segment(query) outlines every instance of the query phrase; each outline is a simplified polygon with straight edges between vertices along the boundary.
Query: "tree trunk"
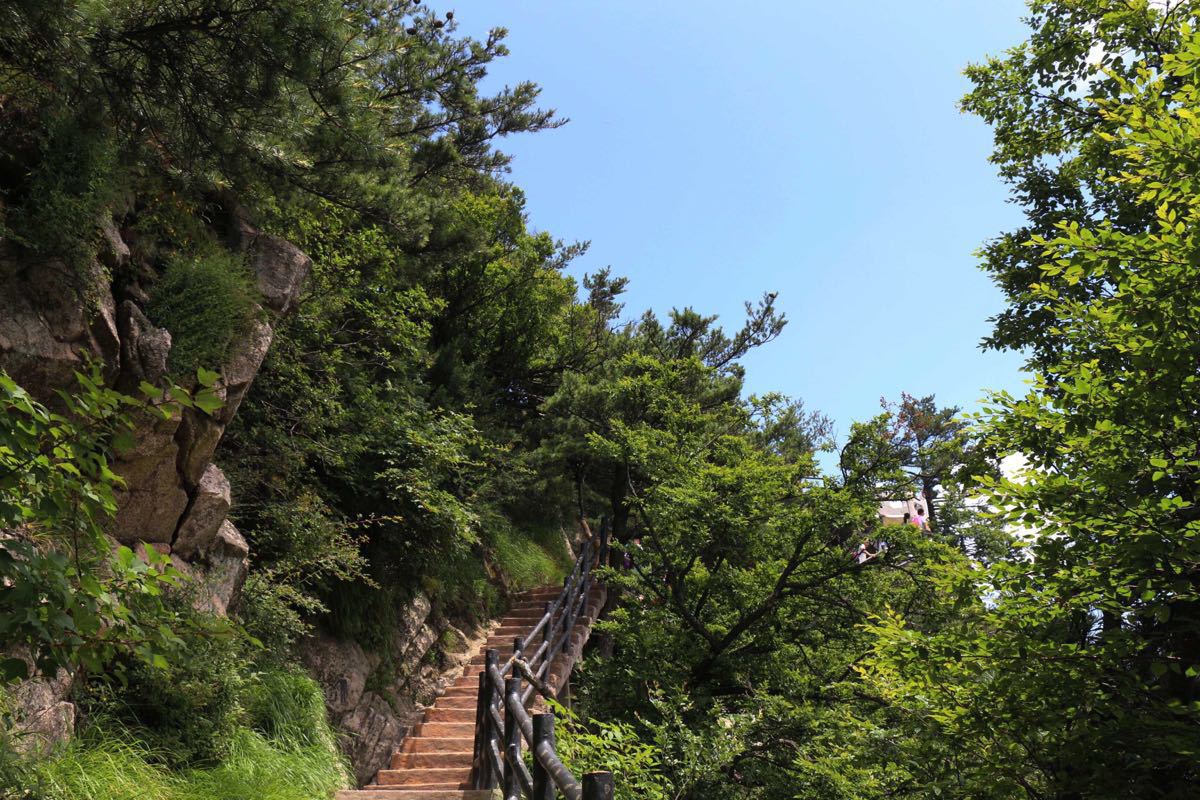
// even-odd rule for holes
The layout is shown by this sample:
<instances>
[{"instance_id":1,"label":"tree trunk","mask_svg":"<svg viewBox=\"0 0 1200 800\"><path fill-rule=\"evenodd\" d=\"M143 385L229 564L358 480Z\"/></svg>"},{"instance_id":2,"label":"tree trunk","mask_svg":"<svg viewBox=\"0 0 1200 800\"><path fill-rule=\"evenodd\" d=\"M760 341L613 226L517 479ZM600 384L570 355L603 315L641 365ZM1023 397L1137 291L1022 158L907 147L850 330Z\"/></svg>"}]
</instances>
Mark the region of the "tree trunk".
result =
<instances>
[{"instance_id":1,"label":"tree trunk","mask_svg":"<svg viewBox=\"0 0 1200 800\"><path fill-rule=\"evenodd\" d=\"M922 493L924 497L924 503L926 507L927 517L930 530L936 530L936 513L933 500L936 484L936 480L931 477L922 477L921 481L922 485Z\"/></svg>"}]
</instances>

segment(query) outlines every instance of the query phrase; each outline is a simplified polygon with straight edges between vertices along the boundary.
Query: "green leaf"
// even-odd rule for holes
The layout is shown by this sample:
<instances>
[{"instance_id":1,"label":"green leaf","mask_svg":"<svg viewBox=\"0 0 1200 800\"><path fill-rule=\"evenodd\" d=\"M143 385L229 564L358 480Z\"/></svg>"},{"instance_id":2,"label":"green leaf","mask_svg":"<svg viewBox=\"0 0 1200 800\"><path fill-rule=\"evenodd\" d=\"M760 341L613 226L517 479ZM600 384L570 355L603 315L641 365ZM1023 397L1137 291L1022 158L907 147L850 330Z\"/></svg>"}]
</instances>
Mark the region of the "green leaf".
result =
<instances>
[{"instance_id":1,"label":"green leaf","mask_svg":"<svg viewBox=\"0 0 1200 800\"><path fill-rule=\"evenodd\" d=\"M200 385L204 387L212 387L220 377L218 372L209 370L202 367L198 367L197 372L197 379Z\"/></svg>"},{"instance_id":2,"label":"green leaf","mask_svg":"<svg viewBox=\"0 0 1200 800\"><path fill-rule=\"evenodd\" d=\"M16 658L5 658L0 661L0 683L5 684L27 679L29 676L28 664L22 659Z\"/></svg>"}]
</instances>

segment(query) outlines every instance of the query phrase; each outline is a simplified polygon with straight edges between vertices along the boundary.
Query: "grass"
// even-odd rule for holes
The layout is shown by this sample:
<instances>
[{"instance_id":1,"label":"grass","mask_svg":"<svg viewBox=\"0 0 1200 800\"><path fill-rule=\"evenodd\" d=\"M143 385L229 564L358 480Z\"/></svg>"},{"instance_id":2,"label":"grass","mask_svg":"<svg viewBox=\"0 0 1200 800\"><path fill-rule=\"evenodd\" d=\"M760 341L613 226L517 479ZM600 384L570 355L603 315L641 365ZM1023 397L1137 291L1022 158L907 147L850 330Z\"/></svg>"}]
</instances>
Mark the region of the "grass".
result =
<instances>
[{"instance_id":1,"label":"grass","mask_svg":"<svg viewBox=\"0 0 1200 800\"><path fill-rule=\"evenodd\" d=\"M552 584L560 583L571 567L572 561L559 531L550 527L534 530L525 535L505 525L497 525L487 530L494 563L507 576L517 590Z\"/></svg>"},{"instance_id":2,"label":"grass","mask_svg":"<svg viewBox=\"0 0 1200 800\"><path fill-rule=\"evenodd\" d=\"M298 800L328 800L334 791L350 784L348 768L336 747L334 735L328 724L319 689L311 679L294 673L278 672L257 676L243 699L247 722L234 731L227 756L216 766L175 772L161 765L165 758L127 729L97 722L53 757L33 765L32 776L36 786L31 797L41 800Z\"/></svg>"}]
</instances>

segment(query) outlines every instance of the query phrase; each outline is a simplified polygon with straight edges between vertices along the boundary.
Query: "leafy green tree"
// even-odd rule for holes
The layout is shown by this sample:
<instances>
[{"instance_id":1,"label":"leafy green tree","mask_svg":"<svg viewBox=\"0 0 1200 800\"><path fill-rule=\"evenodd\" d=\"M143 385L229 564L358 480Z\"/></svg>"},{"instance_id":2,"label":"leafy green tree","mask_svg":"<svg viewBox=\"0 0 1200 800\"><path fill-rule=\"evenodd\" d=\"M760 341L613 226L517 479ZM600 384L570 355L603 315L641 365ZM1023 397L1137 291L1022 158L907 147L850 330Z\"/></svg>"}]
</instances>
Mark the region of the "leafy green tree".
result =
<instances>
[{"instance_id":1,"label":"leafy green tree","mask_svg":"<svg viewBox=\"0 0 1200 800\"><path fill-rule=\"evenodd\" d=\"M984 343L995 348L1030 348L1031 365L1040 367L1056 357L1055 317L1045 298L1033 287L1043 279L1039 254L1024 244L1035 234L1053 239L1062 220L1088 226L1106 221L1120 230L1149 232L1156 228L1153 209L1138 200L1139 191L1104 177L1120 170L1125 160L1118 152L1119 145L1098 134L1109 126L1092 98L1119 98L1124 92L1121 81L1133 79L1141 66L1160 67L1163 56L1178 47L1181 23L1194 21L1199 6L1194 0L1172 0L1166 3L1118 0L1030 0L1028 22L1032 32L1026 42L965 70L974 87L961 103L964 110L977 115L993 128L995 144L992 159L1027 218L1026 224L987 243L983 249L984 267L1008 298L1008 305L995 319L995 329ZM1087 276L1062 290L1082 301L1104 292L1105 286ZM1181 82L1164 73L1168 91Z\"/></svg>"},{"instance_id":2,"label":"leafy green tree","mask_svg":"<svg viewBox=\"0 0 1200 800\"><path fill-rule=\"evenodd\" d=\"M503 29L492 30L482 42L455 35L456 22L410 0L333 1L174 0L161 3L120 2L99 4L59 0L9 3L0 12L0 92L6 103L0 118L0 184L5 194L3 236L39 251L85 259L100 210L132 191L144 196L174 192L211 203L269 206L280 196L295 193L356 210L420 243L426 234L423 204L414 187L474 186L504 169L508 159L492 146L499 136L561 125L553 112L536 108L537 86L524 82L487 96L478 87L490 61L506 54Z\"/></svg>"},{"instance_id":3,"label":"leafy green tree","mask_svg":"<svg viewBox=\"0 0 1200 800\"><path fill-rule=\"evenodd\" d=\"M966 423L959 418L960 407L938 407L933 395L918 398L903 392L899 403L883 405L892 414L896 428L896 444L902 464L911 475L926 503L930 527L937 529L938 499L943 487L950 484L953 473L962 466L967 450Z\"/></svg>"},{"instance_id":4,"label":"leafy green tree","mask_svg":"<svg viewBox=\"0 0 1200 800\"><path fill-rule=\"evenodd\" d=\"M599 494L611 515L613 533L618 541L626 540L633 493L642 479L625 453L582 446L588 435L609 436L618 424L654 426L665 411L640 393L655 385L651 374L661 365L669 365L672 391L707 410L728 405L739 396L744 372L738 361L750 350L776 339L787 322L774 308L774 294L765 296L757 305L746 304L747 321L731 335L715 324L716 316L704 316L690 308L670 312L668 325L649 311L636 323L592 339L596 351L593 370L565 372L560 389L545 405L545 412L553 421L542 445L562 453L577 476L591 475L590 490ZM592 314L602 321L615 315L613 288L606 274L596 278L589 301ZM786 408L776 398L773 414L815 425L813 437L825 436L828 426L819 415L804 415L800 404ZM784 429L778 424L761 436L775 439L776 446L792 447L804 441L785 442Z\"/></svg>"},{"instance_id":5,"label":"leafy green tree","mask_svg":"<svg viewBox=\"0 0 1200 800\"><path fill-rule=\"evenodd\" d=\"M691 334L705 317L681 314L676 330L645 322L614 336L628 350L607 364L598 379L568 378L549 410L587 423L594 462L623 474L631 569L613 571L606 579L625 599L601 627L613 640L613 657L589 663L583 677L583 705L593 717L634 721L655 740L678 797L830 796L802 788L825 785L815 777L832 762L812 756L822 726L838 715L875 713L881 702L861 687L854 665L870 652L872 640L861 626L894 603L935 627L940 608L927 574L933 559L961 557L910 527L877 531L877 501L912 483L902 467L887 417L856 426L840 458L841 476L820 478L813 453L827 441L828 421L781 397L740 398L740 370L734 361L708 355L725 349L694 344L707 338ZM721 337L709 341L754 341L750 336Z\"/></svg>"},{"instance_id":6,"label":"leafy green tree","mask_svg":"<svg viewBox=\"0 0 1200 800\"><path fill-rule=\"evenodd\" d=\"M1024 398L998 394L985 415L987 441L1001 452L1024 453L1030 468L1018 479L992 480L989 501L1004 522L1025 531L1026 556L994 563L986 573L962 569L946 575L947 588L963 603L961 622L932 635L909 628L900 615L884 618L879 625L880 646L872 666L881 690L904 708L926 742L948 743L965 756L950 770L932 770L933 785L961 796L1092 798L1190 796L1197 786L1200 574L1196 559L1197 456L1195 347L1200 317L1195 291L1200 245L1194 234L1200 203L1195 183L1200 38L1181 21L1196 21L1189 4L1178 4L1171 19L1144 6L1129 13L1151 14L1165 44L1149 53L1124 53L1124 67L1105 78L1092 98L1078 101L1095 121L1089 132L1106 157L1089 180L1111 187L1109 197L1123 197L1142 224L1126 225L1118 218L1092 223L1067 216L1050 234L1028 240L1023 258L1036 269L1026 292L1055 323L1029 344L1036 383Z\"/></svg>"}]
</instances>

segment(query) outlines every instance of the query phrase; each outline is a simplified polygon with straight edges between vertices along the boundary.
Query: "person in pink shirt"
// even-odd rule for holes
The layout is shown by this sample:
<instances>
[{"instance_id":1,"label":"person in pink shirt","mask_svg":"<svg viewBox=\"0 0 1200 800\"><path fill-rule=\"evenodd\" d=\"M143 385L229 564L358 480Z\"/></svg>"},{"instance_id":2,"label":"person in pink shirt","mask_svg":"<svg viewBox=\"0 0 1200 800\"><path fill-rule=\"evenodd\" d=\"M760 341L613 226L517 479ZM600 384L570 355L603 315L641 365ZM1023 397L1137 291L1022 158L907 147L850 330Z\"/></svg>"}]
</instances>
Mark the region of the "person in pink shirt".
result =
<instances>
[{"instance_id":1,"label":"person in pink shirt","mask_svg":"<svg viewBox=\"0 0 1200 800\"><path fill-rule=\"evenodd\" d=\"M916 515L911 522L921 530L926 531L930 529L922 506L915 506Z\"/></svg>"}]
</instances>

